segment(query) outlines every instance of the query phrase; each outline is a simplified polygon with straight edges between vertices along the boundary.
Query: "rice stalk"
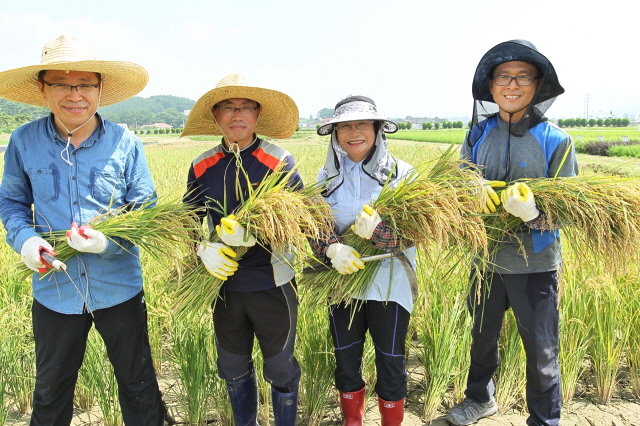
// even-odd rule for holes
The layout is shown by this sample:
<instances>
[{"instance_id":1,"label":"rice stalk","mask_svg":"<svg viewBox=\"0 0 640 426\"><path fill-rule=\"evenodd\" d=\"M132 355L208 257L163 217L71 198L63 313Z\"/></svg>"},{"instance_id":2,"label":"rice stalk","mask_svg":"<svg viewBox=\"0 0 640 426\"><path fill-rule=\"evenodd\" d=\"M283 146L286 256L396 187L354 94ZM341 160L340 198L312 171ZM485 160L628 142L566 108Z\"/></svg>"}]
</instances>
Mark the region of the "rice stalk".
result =
<instances>
[{"instance_id":1,"label":"rice stalk","mask_svg":"<svg viewBox=\"0 0 640 426\"><path fill-rule=\"evenodd\" d=\"M359 302L353 298L366 294L372 281L380 266L380 261L371 261L364 264L364 268L352 274L340 274L334 269L320 269L316 272L302 274L298 279L299 287L304 290L304 298L306 303L324 305L329 301L333 304L343 303L348 304L353 303L356 310ZM369 240L363 239L353 233L352 229L348 229L342 236L344 244L351 246L363 257L382 253L384 252L374 247Z\"/></svg>"},{"instance_id":2,"label":"rice stalk","mask_svg":"<svg viewBox=\"0 0 640 426\"><path fill-rule=\"evenodd\" d=\"M85 225L90 226L99 231L103 232L108 239L121 246L119 239L127 240L142 249L160 265L170 266L172 262L182 257L186 249L193 240L194 235L200 231L200 223L192 209L187 208L180 200L158 200L145 202L137 210L130 210L129 206L109 210L95 217ZM68 245L66 238L66 230L44 232L39 234L51 244L55 251L58 259L64 262L80 253ZM29 277L34 273L23 262L14 265L18 276L21 280ZM41 279L54 271L51 269L40 275Z\"/></svg>"},{"instance_id":3,"label":"rice stalk","mask_svg":"<svg viewBox=\"0 0 640 426\"><path fill-rule=\"evenodd\" d=\"M516 322L515 317L511 311L507 311L504 319L502 332L500 336L500 344L499 348L500 356L500 363L496 373L495 399L500 408L500 412L505 412L524 401L525 388L526 384L525 378L526 360L524 349L522 345Z\"/></svg>"},{"instance_id":4,"label":"rice stalk","mask_svg":"<svg viewBox=\"0 0 640 426\"><path fill-rule=\"evenodd\" d=\"M104 344L98 333L95 329L91 329L87 341L87 347L85 357L82 368L86 368L87 385L91 388L91 392L95 397L102 414L102 418L104 426L123 426L122 414L120 409L118 393L118 387L111 363L109 362Z\"/></svg>"},{"instance_id":5,"label":"rice stalk","mask_svg":"<svg viewBox=\"0 0 640 426\"><path fill-rule=\"evenodd\" d=\"M9 412L8 407L9 406L8 401L8 388L10 380L10 354L12 349L6 340L0 343L0 425L4 425L8 417Z\"/></svg>"},{"instance_id":6,"label":"rice stalk","mask_svg":"<svg viewBox=\"0 0 640 426\"><path fill-rule=\"evenodd\" d=\"M562 276L564 282L563 291L560 307L560 318L559 349L558 358L561 376L561 386L564 406L570 403L574 397L577 383L585 371L585 359L592 336L592 330L587 318L589 310L588 299L583 285L585 278L577 271L565 270Z\"/></svg>"},{"instance_id":7,"label":"rice stalk","mask_svg":"<svg viewBox=\"0 0 640 426\"><path fill-rule=\"evenodd\" d=\"M428 303L422 303L416 315L418 337L421 343L418 357L421 361L425 369L423 405L421 417L428 422L436 417L444 396L450 384L456 361L452 354L456 352L458 344L458 336L460 331L458 324L462 322L467 310L464 298L458 297L452 300L446 292L436 290L431 293Z\"/></svg>"},{"instance_id":8,"label":"rice stalk","mask_svg":"<svg viewBox=\"0 0 640 426\"><path fill-rule=\"evenodd\" d=\"M626 293L625 300L630 300L629 319L629 323L631 328L628 334L627 354L627 363L629 367L630 380L633 394L636 398L640 398L640 282L637 276L633 279L630 278L630 282L634 285L629 285Z\"/></svg>"},{"instance_id":9,"label":"rice stalk","mask_svg":"<svg viewBox=\"0 0 640 426\"><path fill-rule=\"evenodd\" d=\"M425 249L432 246L443 251L453 247L471 251L485 251L488 243L482 218L478 214L478 194L482 194L482 182L481 175L469 168L462 167L466 164L454 157L455 152L450 148L437 159L417 167L411 174L394 184L386 183L377 199L372 203L372 207L377 210L383 220L397 232L399 236L409 239L417 246Z\"/></svg>"},{"instance_id":10,"label":"rice stalk","mask_svg":"<svg viewBox=\"0 0 640 426\"><path fill-rule=\"evenodd\" d=\"M625 303L615 285L606 285L592 281L588 283L591 296L589 310L591 316L589 325L594 331L594 336L590 343L589 354L592 361L596 392L596 403L607 405L611 400L617 384L622 359L626 349L627 336L630 329L629 320L624 314L627 310Z\"/></svg>"},{"instance_id":11,"label":"rice stalk","mask_svg":"<svg viewBox=\"0 0 640 426\"><path fill-rule=\"evenodd\" d=\"M329 329L329 322L327 318L327 303L316 305L310 305L306 304L299 309L297 341L297 352L303 376L300 385L300 404L303 414L304 424L311 426L318 426L324 417L333 386L334 378L333 374L334 368L334 350Z\"/></svg>"},{"instance_id":12,"label":"rice stalk","mask_svg":"<svg viewBox=\"0 0 640 426\"><path fill-rule=\"evenodd\" d=\"M597 263L608 265L609 269L624 270L631 261L637 261L640 253L640 177L599 176L595 175L573 177L528 179L519 180L528 185L534 194L537 207L546 214L547 220L544 226L552 229L558 226L562 226L563 235L574 249L581 265ZM528 231L520 219L506 212L502 207L495 213L484 216L490 241L501 242L507 234L518 228Z\"/></svg>"},{"instance_id":13,"label":"rice stalk","mask_svg":"<svg viewBox=\"0 0 640 426\"><path fill-rule=\"evenodd\" d=\"M214 345L211 321L203 321L195 323L176 323L171 334L172 343L171 358L178 381L178 396L182 406L186 412L185 417L189 425L206 425L208 421L208 409L213 395L209 392L211 387L210 382L214 380L214 361L210 350Z\"/></svg>"}]
</instances>

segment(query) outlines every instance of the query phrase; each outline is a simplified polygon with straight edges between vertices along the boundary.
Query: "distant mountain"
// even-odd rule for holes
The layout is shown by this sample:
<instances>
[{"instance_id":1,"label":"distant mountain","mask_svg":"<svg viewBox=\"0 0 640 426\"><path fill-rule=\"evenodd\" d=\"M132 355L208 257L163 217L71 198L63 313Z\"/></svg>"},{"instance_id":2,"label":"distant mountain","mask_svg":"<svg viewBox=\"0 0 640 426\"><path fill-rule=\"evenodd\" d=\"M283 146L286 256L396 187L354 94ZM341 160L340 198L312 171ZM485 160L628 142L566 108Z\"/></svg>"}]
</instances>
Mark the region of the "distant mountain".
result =
<instances>
[{"instance_id":1,"label":"distant mountain","mask_svg":"<svg viewBox=\"0 0 640 426\"><path fill-rule=\"evenodd\" d=\"M126 111L130 111L134 112L141 111L148 111L154 113L158 113L168 109L173 108L180 112L191 109L196 101L186 98L168 95L159 95L157 96L151 96L148 98L144 98L136 96L116 104L100 108L99 112L106 115L112 113L119 114Z\"/></svg>"},{"instance_id":2,"label":"distant mountain","mask_svg":"<svg viewBox=\"0 0 640 426\"><path fill-rule=\"evenodd\" d=\"M0 98L0 112L9 116L17 116L23 114L29 115L30 119L25 121L30 121L45 116L49 114L49 109L40 107L32 106L27 104L15 102Z\"/></svg>"}]
</instances>

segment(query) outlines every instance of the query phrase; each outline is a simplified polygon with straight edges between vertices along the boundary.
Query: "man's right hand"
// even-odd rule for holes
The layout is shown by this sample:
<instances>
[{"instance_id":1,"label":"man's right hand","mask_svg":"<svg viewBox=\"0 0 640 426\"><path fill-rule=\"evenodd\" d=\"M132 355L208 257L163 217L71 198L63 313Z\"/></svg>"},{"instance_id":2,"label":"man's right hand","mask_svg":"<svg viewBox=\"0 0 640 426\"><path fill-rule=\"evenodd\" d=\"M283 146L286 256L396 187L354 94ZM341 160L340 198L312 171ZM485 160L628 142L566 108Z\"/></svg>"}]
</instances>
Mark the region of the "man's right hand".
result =
<instances>
[{"instance_id":1,"label":"man's right hand","mask_svg":"<svg viewBox=\"0 0 640 426\"><path fill-rule=\"evenodd\" d=\"M238 263L230 258L237 256L234 250L224 244L218 243L205 242L198 245L197 254L199 256L208 272L215 277L224 281L226 281L228 277L233 275L238 268Z\"/></svg>"},{"instance_id":2,"label":"man's right hand","mask_svg":"<svg viewBox=\"0 0 640 426\"><path fill-rule=\"evenodd\" d=\"M21 249L21 258L27 267L35 272L46 272L46 270L51 268L51 266L43 263L40 254L42 250L48 251L51 255L55 255L52 246L47 241L40 237L34 236L25 241Z\"/></svg>"},{"instance_id":3,"label":"man's right hand","mask_svg":"<svg viewBox=\"0 0 640 426\"><path fill-rule=\"evenodd\" d=\"M331 260L333 267L341 274L351 274L365 268L364 267L364 262L360 259L360 255L353 247L339 243L333 243L327 249L326 254Z\"/></svg>"},{"instance_id":4,"label":"man's right hand","mask_svg":"<svg viewBox=\"0 0 640 426\"><path fill-rule=\"evenodd\" d=\"M506 186L506 182L502 181L495 181L483 180L483 187L485 203L480 206L482 212L486 214L492 213L496 211L496 206L500 204L500 198L495 191L494 188L501 188Z\"/></svg>"}]
</instances>

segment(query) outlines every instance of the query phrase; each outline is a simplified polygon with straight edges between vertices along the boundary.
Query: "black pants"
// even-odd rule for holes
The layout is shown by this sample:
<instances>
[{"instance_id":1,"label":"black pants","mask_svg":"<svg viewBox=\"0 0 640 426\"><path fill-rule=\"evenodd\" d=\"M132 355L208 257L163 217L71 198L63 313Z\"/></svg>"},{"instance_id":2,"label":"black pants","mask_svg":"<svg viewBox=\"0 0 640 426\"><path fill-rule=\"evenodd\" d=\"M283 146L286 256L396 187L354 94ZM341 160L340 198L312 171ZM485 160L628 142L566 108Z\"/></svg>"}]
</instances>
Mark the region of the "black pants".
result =
<instances>
[{"instance_id":1,"label":"black pants","mask_svg":"<svg viewBox=\"0 0 640 426\"><path fill-rule=\"evenodd\" d=\"M389 401L397 401L404 398L407 392L407 378L405 356L407 330L411 314L396 302L364 301L354 313L354 304L348 305L342 304L329 306L330 328L334 344L336 361L335 380L336 388L342 392L354 392L362 389L365 384L362 378L361 366L366 334L368 329L375 348L376 380L375 392L383 399Z\"/></svg>"},{"instance_id":2,"label":"black pants","mask_svg":"<svg viewBox=\"0 0 640 426\"><path fill-rule=\"evenodd\" d=\"M68 426L72 421L74 389L85 352L88 333L93 323L104 340L110 360L113 366L119 389L119 399L124 422L128 426L162 426L164 421L164 409L152 362L148 336L146 307L143 291L136 296L114 307L93 311L93 318L90 313L76 314L61 314L51 310L34 300L32 308L33 328L36 352L36 378L31 425Z\"/></svg>"},{"instance_id":3,"label":"black pants","mask_svg":"<svg viewBox=\"0 0 640 426\"><path fill-rule=\"evenodd\" d=\"M528 426L559 425L561 406L561 394L558 353L559 319L557 291L558 279L556 271L540 273L524 274L486 274L482 283L479 306L477 292L477 279L472 271L471 287L468 298L468 306L474 318L471 352L471 364L468 377L466 396L478 402L487 402L494 393L494 386L492 378L499 364L498 344L505 312L510 306L513 311L526 354L526 398L530 416L527 421Z\"/></svg>"},{"instance_id":4,"label":"black pants","mask_svg":"<svg viewBox=\"0 0 640 426\"><path fill-rule=\"evenodd\" d=\"M264 359L264 378L274 387L281 392L287 393L297 390L301 374L299 365L293 354L295 343L298 305L294 281L272 289L252 292L238 292L224 291L216 302L213 314L213 318L218 356L217 363L219 376L226 380L235 380L250 375L253 370L252 355L254 335L257 339Z\"/></svg>"}]
</instances>

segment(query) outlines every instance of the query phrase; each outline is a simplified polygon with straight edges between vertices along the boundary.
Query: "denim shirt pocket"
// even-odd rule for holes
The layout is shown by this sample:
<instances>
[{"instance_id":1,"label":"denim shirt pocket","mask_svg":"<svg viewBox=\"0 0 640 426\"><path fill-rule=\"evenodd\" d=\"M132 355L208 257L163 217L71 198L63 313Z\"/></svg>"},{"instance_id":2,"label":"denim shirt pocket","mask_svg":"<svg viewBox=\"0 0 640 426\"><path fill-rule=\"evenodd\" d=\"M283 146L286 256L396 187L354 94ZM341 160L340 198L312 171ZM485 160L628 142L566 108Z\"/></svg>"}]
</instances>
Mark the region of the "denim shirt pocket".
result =
<instances>
[{"instance_id":1,"label":"denim shirt pocket","mask_svg":"<svg viewBox=\"0 0 640 426\"><path fill-rule=\"evenodd\" d=\"M93 171L92 174L92 195L95 200L106 205L114 203L119 205L123 203L126 192L126 183L123 174L115 172Z\"/></svg>"},{"instance_id":2,"label":"denim shirt pocket","mask_svg":"<svg viewBox=\"0 0 640 426\"><path fill-rule=\"evenodd\" d=\"M27 171L33 191L34 197L43 201L48 202L56 199L59 193L59 190L56 184L56 169L37 168L39 169L29 169Z\"/></svg>"}]
</instances>

